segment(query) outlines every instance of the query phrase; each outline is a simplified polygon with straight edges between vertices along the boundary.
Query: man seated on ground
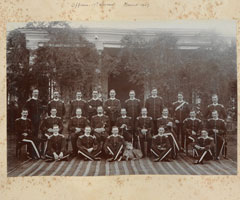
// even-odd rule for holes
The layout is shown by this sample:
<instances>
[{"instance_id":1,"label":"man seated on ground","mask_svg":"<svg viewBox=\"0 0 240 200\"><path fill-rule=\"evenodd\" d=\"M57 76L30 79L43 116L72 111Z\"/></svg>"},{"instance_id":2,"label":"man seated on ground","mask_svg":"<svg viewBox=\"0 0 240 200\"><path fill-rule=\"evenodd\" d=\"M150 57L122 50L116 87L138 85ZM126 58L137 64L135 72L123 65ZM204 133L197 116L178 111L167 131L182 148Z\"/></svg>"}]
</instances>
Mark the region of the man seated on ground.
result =
<instances>
[{"instance_id":1,"label":"man seated on ground","mask_svg":"<svg viewBox=\"0 0 240 200\"><path fill-rule=\"evenodd\" d=\"M127 113L125 108L121 108L121 117L117 118L116 126L118 127L120 131L120 135L122 135L123 136L125 141L133 143L132 142L133 138L132 127L133 126L131 117L129 117L126 115Z\"/></svg>"},{"instance_id":2,"label":"man seated on ground","mask_svg":"<svg viewBox=\"0 0 240 200\"><path fill-rule=\"evenodd\" d=\"M118 127L114 126L112 128L112 135L108 136L105 143L104 148L104 149L106 153L110 158L109 157L108 161L121 161L123 152L124 152L124 140L123 136L119 135L119 131Z\"/></svg>"},{"instance_id":3,"label":"man seated on ground","mask_svg":"<svg viewBox=\"0 0 240 200\"><path fill-rule=\"evenodd\" d=\"M37 147L38 145L38 139L33 136L33 128L31 120L27 118L28 114L28 110L24 109L23 109L21 113L21 118L17 118L15 122L15 130L17 138L17 145L20 145L25 143L27 144L28 152L28 153L32 159L39 159L40 157L40 155ZM21 148L21 146L18 147Z\"/></svg>"},{"instance_id":4,"label":"man seated on ground","mask_svg":"<svg viewBox=\"0 0 240 200\"><path fill-rule=\"evenodd\" d=\"M57 161L68 160L69 156L69 155L66 150L66 141L65 136L59 133L60 129L59 130L59 125L55 124L56 125L53 125L52 133L53 133L49 138L47 150L46 156L47 160L45 161Z\"/></svg>"},{"instance_id":5,"label":"man seated on ground","mask_svg":"<svg viewBox=\"0 0 240 200\"><path fill-rule=\"evenodd\" d=\"M177 158L178 151L180 150L180 146L177 139L176 132L176 124L175 124L173 119L168 116L169 114L168 108L164 107L162 111L162 115L161 117L157 119L157 131L160 127L164 127L166 133L168 134L172 148L171 155L172 153L172 158L175 159Z\"/></svg>"},{"instance_id":6,"label":"man seated on ground","mask_svg":"<svg viewBox=\"0 0 240 200\"><path fill-rule=\"evenodd\" d=\"M202 121L200 119L196 118L196 112L195 110L191 110L190 113L190 117L185 119L183 122L183 128L185 132L186 138L185 144L186 146L186 152L188 155L188 146L193 144L197 138L198 137L200 136L200 131L202 128Z\"/></svg>"},{"instance_id":7,"label":"man seated on ground","mask_svg":"<svg viewBox=\"0 0 240 200\"><path fill-rule=\"evenodd\" d=\"M71 137L71 140L73 152L73 156L76 156L77 154L77 140L79 136L84 134L84 128L90 124L89 120L85 117L82 116L82 110L81 108L77 108L76 111L76 116L72 117L69 122L68 129L69 133Z\"/></svg>"},{"instance_id":8,"label":"man seated on ground","mask_svg":"<svg viewBox=\"0 0 240 200\"><path fill-rule=\"evenodd\" d=\"M152 144L151 151L154 157L157 157L154 160L154 162L163 161L165 161L169 162L170 160L169 158L171 150L172 150L172 145L170 143L170 139L168 135L164 134L165 132L165 131L164 127L160 127L158 130L158 134L153 136L152 140Z\"/></svg>"},{"instance_id":9,"label":"man seated on ground","mask_svg":"<svg viewBox=\"0 0 240 200\"><path fill-rule=\"evenodd\" d=\"M203 164L203 160L209 160L213 158L213 155L211 150L213 146L213 138L208 136L208 134L207 130L203 129L201 132L201 136L197 138L195 143L194 146L193 150L194 156L195 158L196 156L197 160L195 160L194 164Z\"/></svg>"},{"instance_id":10,"label":"man seated on ground","mask_svg":"<svg viewBox=\"0 0 240 200\"><path fill-rule=\"evenodd\" d=\"M102 158L98 157L97 157L101 152L101 145L99 144L98 143L95 135L91 135L91 128L90 126L86 126L84 130L84 135L79 136L77 140L77 144L78 152L79 155L83 156L84 160L91 160L89 161L99 160Z\"/></svg>"}]
</instances>

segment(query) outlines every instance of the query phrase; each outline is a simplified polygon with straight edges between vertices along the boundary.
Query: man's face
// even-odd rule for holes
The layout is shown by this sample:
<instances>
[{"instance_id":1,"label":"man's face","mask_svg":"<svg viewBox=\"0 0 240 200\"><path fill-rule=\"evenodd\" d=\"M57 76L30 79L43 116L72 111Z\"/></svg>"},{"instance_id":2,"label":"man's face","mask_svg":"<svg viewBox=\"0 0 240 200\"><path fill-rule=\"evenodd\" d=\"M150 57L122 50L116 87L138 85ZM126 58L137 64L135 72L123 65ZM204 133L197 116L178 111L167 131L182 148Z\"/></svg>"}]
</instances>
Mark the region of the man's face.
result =
<instances>
[{"instance_id":1,"label":"man's face","mask_svg":"<svg viewBox=\"0 0 240 200\"><path fill-rule=\"evenodd\" d=\"M183 95L182 94L178 94L178 101L182 101L183 99Z\"/></svg>"},{"instance_id":2,"label":"man's face","mask_svg":"<svg viewBox=\"0 0 240 200\"><path fill-rule=\"evenodd\" d=\"M81 116L82 112L82 110L80 109L76 109L76 114L77 116Z\"/></svg>"},{"instance_id":3,"label":"man's face","mask_svg":"<svg viewBox=\"0 0 240 200\"><path fill-rule=\"evenodd\" d=\"M168 116L168 109L163 109L163 111L162 112L163 116Z\"/></svg>"},{"instance_id":4,"label":"man's face","mask_svg":"<svg viewBox=\"0 0 240 200\"><path fill-rule=\"evenodd\" d=\"M165 129L162 127L161 126L158 130L158 132L160 135L164 134Z\"/></svg>"},{"instance_id":5,"label":"man's face","mask_svg":"<svg viewBox=\"0 0 240 200\"><path fill-rule=\"evenodd\" d=\"M121 115L124 116L125 116L127 112L126 113L126 109L121 109Z\"/></svg>"},{"instance_id":6,"label":"man's face","mask_svg":"<svg viewBox=\"0 0 240 200\"><path fill-rule=\"evenodd\" d=\"M197 117L196 116L196 115L195 111L191 111L190 113L190 117L193 118Z\"/></svg>"},{"instance_id":7,"label":"man's face","mask_svg":"<svg viewBox=\"0 0 240 200\"><path fill-rule=\"evenodd\" d=\"M51 109L51 114L52 116L56 116L57 110L55 109Z\"/></svg>"},{"instance_id":8,"label":"man's face","mask_svg":"<svg viewBox=\"0 0 240 200\"><path fill-rule=\"evenodd\" d=\"M86 135L90 135L91 131L91 128L90 127L86 127L85 129L85 133Z\"/></svg>"},{"instance_id":9,"label":"man's face","mask_svg":"<svg viewBox=\"0 0 240 200\"><path fill-rule=\"evenodd\" d=\"M21 117L27 118L28 114L28 111L27 110L23 110L21 114L23 116Z\"/></svg>"},{"instance_id":10,"label":"man's face","mask_svg":"<svg viewBox=\"0 0 240 200\"><path fill-rule=\"evenodd\" d=\"M58 97L59 99L59 92L54 92L53 97L57 99Z\"/></svg>"},{"instance_id":11,"label":"man's face","mask_svg":"<svg viewBox=\"0 0 240 200\"><path fill-rule=\"evenodd\" d=\"M218 97L216 96L212 96L212 102L214 103L218 103Z\"/></svg>"},{"instance_id":12,"label":"man's face","mask_svg":"<svg viewBox=\"0 0 240 200\"><path fill-rule=\"evenodd\" d=\"M34 98L38 98L39 92L38 90L33 90L32 95Z\"/></svg>"},{"instance_id":13,"label":"man's face","mask_svg":"<svg viewBox=\"0 0 240 200\"><path fill-rule=\"evenodd\" d=\"M218 118L218 112L212 112L212 116L214 119Z\"/></svg>"},{"instance_id":14,"label":"man's face","mask_svg":"<svg viewBox=\"0 0 240 200\"><path fill-rule=\"evenodd\" d=\"M157 89L153 89L151 93L153 97L154 96L157 96Z\"/></svg>"},{"instance_id":15,"label":"man's face","mask_svg":"<svg viewBox=\"0 0 240 200\"><path fill-rule=\"evenodd\" d=\"M133 91L132 90L129 94L130 99L131 98L135 98L135 92Z\"/></svg>"},{"instance_id":16,"label":"man's face","mask_svg":"<svg viewBox=\"0 0 240 200\"><path fill-rule=\"evenodd\" d=\"M142 108L141 113L143 116L147 115L147 109L143 109Z\"/></svg>"},{"instance_id":17,"label":"man's face","mask_svg":"<svg viewBox=\"0 0 240 200\"><path fill-rule=\"evenodd\" d=\"M82 93L81 92L77 92L76 94L76 98L79 99L81 99L82 95Z\"/></svg>"},{"instance_id":18,"label":"man's face","mask_svg":"<svg viewBox=\"0 0 240 200\"><path fill-rule=\"evenodd\" d=\"M59 131L59 127L57 126L53 126L53 133L58 133Z\"/></svg>"},{"instance_id":19,"label":"man's face","mask_svg":"<svg viewBox=\"0 0 240 200\"><path fill-rule=\"evenodd\" d=\"M102 107L98 107L97 110L97 111L98 114L102 114L103 112L103 108Z\"/></svg>"},{"instance_id":20,"label":"man's face","mask_svg":"<svg viewBox=\"0 0 240 200\"><path fill-rule=\"evenodd\" d=\"M202 130L201 133L202 137L206 138L208 136L208 132L204 130Z\"/></svg>"},{"instance_id":21,"label":"man's face","mask_svg":"<svg viewBox=\"0 0 240 200\"><path fill-rule=\"evenodd\" d=\"M94 99L95 97L95 100L98 96L98 92L97 91L93 91L92 95Z\"/></svg>"},{"instance_id":22,"label":"man's face","mask_svg":"<svg viewBox=\"0 0 240 200\"><path fill-rule=\"evenodd\" d=\"M117 127L114 127L112 130L112 134L116 135L116 133L117 135L119 131Z\"/></svg>"},{"instance_id":23,"label":"man's face","mask_svg":"<svg viewBox=\"0 0 240 200\"><path fill-rule=\"evenodd\" d=\"M116 92L113 90L110 91L110 96L111 98L115 98Z\"/></svg>"}]
</instances>

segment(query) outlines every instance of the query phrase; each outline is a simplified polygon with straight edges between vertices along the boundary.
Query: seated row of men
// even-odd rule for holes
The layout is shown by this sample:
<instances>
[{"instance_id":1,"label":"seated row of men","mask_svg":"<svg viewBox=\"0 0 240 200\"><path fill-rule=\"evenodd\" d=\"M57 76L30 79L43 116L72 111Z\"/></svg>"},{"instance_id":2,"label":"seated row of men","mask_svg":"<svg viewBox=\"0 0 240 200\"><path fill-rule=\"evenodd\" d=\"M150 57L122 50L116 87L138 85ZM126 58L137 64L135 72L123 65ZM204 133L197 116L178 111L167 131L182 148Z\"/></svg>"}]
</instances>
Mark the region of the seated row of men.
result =
<instances>
[{"instance_id":1,"label":"seated row of men","mask_svg":"<svg viewBox=\"0 0 240 200\"><path fill-rule=\"evenodd\" d=\"M143 157L148 156L153 152L157 153L157 150L153 148L156 132L154 130L153 119L147 116L147 108L141 108L141 116L137 117L135 125L129 116L128 118L125 107L121 109L121 117L118 118L115 126L111 129L110 121L108 116L103 114L103 108L101 105L96 109L98 114L92 117L91 122L85 117L83 117L81 108L76 108L76 116L71 118L68 125L68 129L71 140L74 156L78 155L79 151L86 155L79 147L79 138L86 133L86 127L91 126L90 130L92 138L94 136L102 153L106 152L110 148L105 148L109 137L115 136L114 132L118 132L122 139L122 141L130 142L136 145L140 143L139 147L143 153ZM211 136L214 136L214 158L218 160L224 148L226 130L224 120L218 118L218 111L212 111L212 118L208 120L206 127ZM165 136L167 136L171 146L163 155L168 159L167 155L171 153L172 158L175 159L180 148L178 142L175 132L174 120L168 117L168 108L163 108L162 117L158 118L157 121L158 133L162 129L166 132ZM54 144L58 144L56 139L50 142L56 132L53 126L57 126L58 133L62 136L63 126L62 119L56 116L57 112L57 108L51 108L51 115L45 118L40 125L40 129L48 143L47 152L49 152ZM189 143L194 144L199 136L202 129L202 121L196 118L196 113L194 110L190 112L190 118L186 118L184 121L184 126L186 150ZM32 146L34 146L33 150L38 149L36 143L37 138L31 137L30 136L32 132L32 127L31 120L27 119L28 110L22 110L22 118L16 119L16 130L20 140L31 143ZM55 157L65 158L64 153ZM65 148L62 144L56 146L59 148ZM160 155L158 160L163 160ZM41 154L46 154L43 150ZM40 153L36 154L38 158ZM94 148L95 153L99 152L95 150ZM112 153L116 152L112 150Z\"/></svg>"}]
</instances>

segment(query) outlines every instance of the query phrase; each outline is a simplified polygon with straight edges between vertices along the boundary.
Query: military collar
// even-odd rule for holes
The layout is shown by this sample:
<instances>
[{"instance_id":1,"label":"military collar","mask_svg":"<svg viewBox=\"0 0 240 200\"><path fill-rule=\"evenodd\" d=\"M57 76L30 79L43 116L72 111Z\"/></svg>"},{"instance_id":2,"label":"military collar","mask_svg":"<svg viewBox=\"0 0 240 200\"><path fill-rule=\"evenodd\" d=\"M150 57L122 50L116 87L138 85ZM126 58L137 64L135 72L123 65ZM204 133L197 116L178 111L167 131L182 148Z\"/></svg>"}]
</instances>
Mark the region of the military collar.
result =
<instances>
[{"instance_id":1,"label":"military collar","mask_svg":"<svg viewBox=\"0 0 240 200\"><path fill-rule=\"evenodd\" d=\"M110 100L115 100L117 98L113 97L115 98L110 97Z\"/></svg>"},{"instance_id":2,"label":"military collar","mask_svg":"<svg viewBox=\"0 0 240 200\"><path fill-rule=\"evenodd\" d=\"M76 116L77 119L78 117L78 119L82 117L83 116Z\"/></svg>"},{"instance_id":3,"label":"military collar","mask_svg":"<svg viewBox=\"0 0 240 200\"><path fill-rule=\"evenodd\" d=\"M103 115L104 114L99 114L96 116L102 117Z\"/></svg>"},{"instance_id":4,"label":"military collar","mask_svg":"<svg viewBox=\"0 0 240 200\"><path fill-rule=\"evenodd\" d=\"M59 101L60 99L59 98L55 99L54 97L53 101Z\"/></svg>"},{"instance_id":5,"label":"military collar","mask_svg":"<svg viewBox=\"0 0 240 200\"><path fill-rule=\"evenodd\" d=\"M23 120L27 120L27 116L26 118L22 117L20 118Z\"/></svg>"},{"instance_id":6,"label":"military collar","mask_svg":"<svg viewBox=\"0 0 240 200\"><path fill-rule=\"evenodd\" d=\"M56 115L54 116L50 115L51 118L56 118L57 116Z\"/></svg>"},{"instance_id":7,"label":"military collar","mask_svg":"<svg viewBox=\"0 0 240 200\"><path fill-rule=\"evenodd\" d=\"M154 95L150 96L153 98L157 98L159 96L156 95L152 96Z\"/></svg>"},{"instance_id":8,"label":"military collar","mask_svg":"<svg viewBox=\"0 0 240 200\"><path fill-rule=\"evenodd\" d=\"M196 120L196 117L192 118L189 119L193 120Z\"/></svg>"},{"instance_id":9,"label":"military collar","mask_svg":"<svg viewBox=\"0 0 240 200\"><path fill-rule=\"evenodd\" d=\"M211 118L214 120L219 120L219 118L214 119L216 118Z\"/></svg>"},{"instance_id":10,"label":"military collar","mask_svg":"<svg viewBox=\"0 0 240 200\"><path fill-rule=\"evenodd\" d=\"M114 135L112 134L113 137L118 137L120 135L116 134L118 135Z\"/></svg>"},{"instance_id":11,"label":"military collar","mask_svg":"<svg viewBox=\"0 0 240 200\"><path fill-rule=\"evenodd\" d=\"M167 116L162 115L162 118L167 119L169 117Z\"/></svg>"},{"instance_id":12,"label":"military collar","mask_svg":"<svg viewBox=\"0 0 240 200\"><path fill-rule=\"evenodd\" d=\"M164 135L165 134L160 135L159 133L158 136L163 137Z\"/></svg>"},{"instance_id":13,"label":"military collar","mask_svg":"<svg viewBox=\"0 0 240 200\"><path fill-rule=\"evenodd\" d=\"M99 99L100 98L92 98L92 100L96 100L95 101Z\"/></svg>"},{"instance_id":14,"label":"military collar","mask_svg":"<svg viewBox=\"0 0 240 200\"><path fill-rule=\"evenodd\" d=\"M79 100L77 97L76 101L81 101L83 99L80 98Z\"/></svg>"},{"instance_id":15,"label":"military collar","mask_svg":"<svg viewBox=\"0 0 240 200\"><path fill-rule=\"evenodd\" d=\"M184 101L185 100L179 101L180 100L176 101L179 103L183 103Z\"/></svg>"},{"instance_id":16,"label":"military collar","mask_svg":"<svg viewBox=\"0 0 240 200\"><path fill-rule=\"evenodd\" d=\"M147 116L142 116L142 118L147 118Z\"/></svg>"},{"instance_id":17,"label":"military collar","mask_svg":"<svg viewBox=\"0 0 240 200\"><path fill-rule=\"evenodd\" d=\"M137 98L133 97L135 98L129 98L129 100L135 100Z\"/></svg>"},{"instance_id":18,"label":"military collar","mask_svg":"<svg viewBox=\"0 0 240 200\"><path fill-rule=\"evenodd\" d=\"M218 103L214 103L211 105L215 106L220 105Z\"/></svg>"},{"instance_id":19,"label":"military collar","mask_svg":"<svg viewBox=\"0 0 240 200\"><path fill-rule=\"evenodd\" d=\"M90 137L91 135L90 134L88 135L84 134L85 137Z\"/></svg>"},{"instance_id":20,"label":"military collar","mask_svg":"<svg viewBox=\"0 0 240 200\"><path fill-rule=\"evenodd\" d=\"M128 116L124 115L126 116L121 116L122 118L126 118Z\"/></svg>"},{"instance_id":21,"label":"military collar","mask_svg":"<svg viewBox=\"0 0 240 200\"><path fill-rule=\"evenodd\" d=\"M34 100L38 100L38 98L34 97L31 98Z\"/></svg>"},{"instance_id":22,"label":"military collar","mask_svg":"<svg viewBox=\"0 0 240 200\"><path fill-rule=\"evenodd\" d=\"M53 136L58 136L60 134L58 133L53 133Z\"/></svg>"}]
</instances>

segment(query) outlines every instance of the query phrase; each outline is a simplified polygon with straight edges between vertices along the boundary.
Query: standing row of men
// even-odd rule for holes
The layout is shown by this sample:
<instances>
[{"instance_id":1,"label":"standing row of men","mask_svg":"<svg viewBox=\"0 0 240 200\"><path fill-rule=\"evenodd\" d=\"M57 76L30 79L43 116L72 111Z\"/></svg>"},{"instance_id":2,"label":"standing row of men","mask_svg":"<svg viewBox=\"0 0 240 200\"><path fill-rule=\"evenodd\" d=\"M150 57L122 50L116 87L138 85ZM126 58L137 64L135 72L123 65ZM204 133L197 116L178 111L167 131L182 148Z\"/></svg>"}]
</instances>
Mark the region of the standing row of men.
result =
<instances>
[{"instance_id":1,"label":"standing row of men","mask_svg":"<svg viewBox=\"0 0 240 200\"><path fill-rule=\"evenodd\" d=\"M111 127L116 126L126 142L133 142L135 146L139 140L143 154L148 154L151 150L153 140L152 136L156 134L160 128L164 128L165 132L171 133L170 138L172 157L175 158L178 150L188 147L189 140L194 142L201 131L202 127L202 121L196 118L196 111L190 111L190 105L183 99L183 93L178 93L178 101L173 103L173 108L172 119L168 115L168 109L164 108L163 99L157 95L157 89L153 88L151 95L145 102L145 108L141 109L142 105L139 100L135 98L135 92L131 90L129 94L130 98L125 101L124 108L121 109L121 104L119 100L115 98L116 94L114 90L110 90L110 98L106 100L104 104L98 97L98 92L93 90L93 98L87 102L83 100L81 92L77 92L76 99L71 102L70 109L70 116L74 116L69 120L68 130L71 134L72 145L74 154L78 154L77 141L79 136L84 134L85 128L90 125L92 129L93 134L100 145L100 150L104 146L106 140L112 131ZM59 132L61 133L63 128L62 119L66 112L64 102L59 99L59 93L54 91L54 98L48 104L48 112L49 116L43 120L40 127L41 106L41 102L38 98L38 90L34 90L32 98L27 101L25 107L29 112L28 117L31 119L33 127L33 134L37 139L39 127L42 133L49 139L54 132L53 125L58 125ZM213 104L209 105L205 116L207 120L212 117L213 111L219 116L225 120L226 114L223 105L219 104L217 95L212 95ZM214 125L215 129L219 130L215 118ZM219 153L216 153L216 157L219 157ZM215 142L217 139L215 132ZM211 124L211 119L208 124Z\"/></svg>"}]
</instances>

